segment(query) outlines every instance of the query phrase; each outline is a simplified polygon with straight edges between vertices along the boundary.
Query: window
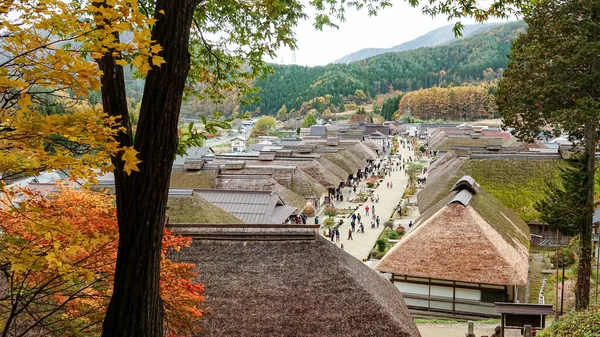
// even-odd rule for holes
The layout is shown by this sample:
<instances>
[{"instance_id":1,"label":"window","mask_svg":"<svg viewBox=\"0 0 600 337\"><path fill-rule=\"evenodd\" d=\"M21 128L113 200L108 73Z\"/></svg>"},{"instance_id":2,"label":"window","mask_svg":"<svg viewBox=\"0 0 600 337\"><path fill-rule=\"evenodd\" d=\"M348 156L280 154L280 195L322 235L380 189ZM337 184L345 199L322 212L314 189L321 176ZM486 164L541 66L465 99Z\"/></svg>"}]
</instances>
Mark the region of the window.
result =
<instances>
[{"instance_id":1,"label":"window","mask_svg":"<svg viewBox=\"0 0 600 337\"><path fill-rule=\"evenodd\" d=\"M481 302L487 303L502 302L508 302L508 296L506 292L504 291L490 290L482 289L481 294Z\"/></svg>"}]
</instances>

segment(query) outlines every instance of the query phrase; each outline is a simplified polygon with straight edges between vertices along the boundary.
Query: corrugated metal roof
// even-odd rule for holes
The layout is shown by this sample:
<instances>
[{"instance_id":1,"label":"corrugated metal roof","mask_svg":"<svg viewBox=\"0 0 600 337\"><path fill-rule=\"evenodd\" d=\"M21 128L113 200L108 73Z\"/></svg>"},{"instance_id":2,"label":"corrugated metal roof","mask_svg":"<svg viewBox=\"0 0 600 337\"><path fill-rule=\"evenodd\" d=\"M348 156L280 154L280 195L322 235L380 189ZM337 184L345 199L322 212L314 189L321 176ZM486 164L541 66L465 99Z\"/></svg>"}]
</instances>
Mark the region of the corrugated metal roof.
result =
<instances>
[{"instance_id":1,"label":"corrugated metal roof","mask_svg":"<svg viewBox=\"0 0 600 337\"><path fill-rule=\"evenodd\" d=\"M232 214L246 223L251 224L283 223L297 208L290 206L285 206L285 208L275 212L276 208L283 207L283 203L277 195L267 191L239 191L217 190L205 190L197 189L196 192L203 198L222 209Z\"/></svg>"}]
</instances>

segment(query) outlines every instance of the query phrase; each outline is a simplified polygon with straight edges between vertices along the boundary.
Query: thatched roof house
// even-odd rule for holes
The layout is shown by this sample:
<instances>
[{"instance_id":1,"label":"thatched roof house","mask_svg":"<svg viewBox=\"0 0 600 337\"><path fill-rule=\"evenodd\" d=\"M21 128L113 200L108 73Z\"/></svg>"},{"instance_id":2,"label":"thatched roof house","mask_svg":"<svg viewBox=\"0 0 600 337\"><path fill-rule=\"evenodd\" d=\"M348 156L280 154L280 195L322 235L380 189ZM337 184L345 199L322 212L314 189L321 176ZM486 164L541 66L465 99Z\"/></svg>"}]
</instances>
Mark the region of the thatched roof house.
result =
<instances>
[{"instance_id":1,"label":"thatched roof house","mask_svg":"<svg viewBox=\"0 0 600 337\"><path fill-rule=\"evenodd\" d=\"M172 259L197 264L199 279L205 286L205 306L213 311L204 318L202 336L313 336L317 337L340 336L355 337L382 336L416 337L420 335L404 303L401 295L390 282L359 261L315 233L315 229L310 226L258 226L254 228L207 226L175 228L178 232L193 236L194 240L191 246L173 254Z\"/></svg>"},{"instance_id":2,"label":"thatched roof house","mask_svg":"<svg viewBox=\"0 0 600 337\"><path fill-rule=\"evenodd\" d=\"M397 284L407 299L407 305L427 309L485 315L494 315L493 301L513 301L518 298L516 286L523 286L527 284L528 275L529 227L518 216L483 189L469 176L462 178L448 191L445 196L421 215L415 222L414 226L400 242L389 251L376 267L378 271L392 273ZM431 301L431 297L445 297L446 301L437 299L440 303ZM421 302L425 295L427 301Z\"/></svg>"},{"instance_id":3,"label":"thatched roof house","mask_svg":"<svg viewBox=\"0 0 600 337\"><path fill-rule=\"evenodd\" d=\"M206 223L217 224L240 224L244 222L231 214L207 201L196 193L189 196L170 196L167 205L167 213L169 223L189 223L202 224Z\"/></svg>"}]
</instances>

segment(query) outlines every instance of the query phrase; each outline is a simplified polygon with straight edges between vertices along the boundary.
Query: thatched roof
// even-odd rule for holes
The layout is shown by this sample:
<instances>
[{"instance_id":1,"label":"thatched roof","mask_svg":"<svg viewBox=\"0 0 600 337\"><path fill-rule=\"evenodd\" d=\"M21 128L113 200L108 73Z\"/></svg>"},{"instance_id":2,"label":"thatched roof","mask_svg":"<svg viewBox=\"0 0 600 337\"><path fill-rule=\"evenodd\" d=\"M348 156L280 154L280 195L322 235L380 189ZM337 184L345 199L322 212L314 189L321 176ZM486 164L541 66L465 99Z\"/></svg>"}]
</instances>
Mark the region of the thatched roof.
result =
<instances>
[{"instance_id":1,"label":"thatched roof","mask_svg":"<svg viewBox=\"0 0 600 337\"><path fill-rule=\"evenodd\" d=\"M346 179L348 175L355 174L358 170L363 168L365 166L356 165L356 163L344 156L340 153L322 153L321 156L332 162L332 163L341 168L347 173Z\"/></svg>"},{"instance_id":2,"label":"thatched roof","mask_svg":"<svg viewBox=\"0 0 600 337\"><path fill-rule=\"evenodd\" d=\"M448 137L441 141L441 142L430 145L431 150L436 151L441 151L443 152L451 150L451 148L456 147L479 147L484 146L495 145L502 146L504 140L500 137L492 137L472 138L468 136L466 137Z\"/></svg>"},{"instance_id":3,"label":"thatched roof","mask_svg":"<svg viewBox=\"0 0 600 337\"><path fill-rule=\"evenodd\" d=\"M332 173L340 179L340 183L342 181L348 180L349 172L345 170L324 156L322 154L321 157L317 159L318 162L330 172Z\"/></svg>"},{"instance_id":4,"label":"thatched roof","mask_svg":"<svg viewBox=\"0 0 600 337\"><path fill-rule=\"evenodd\" d=\"M314 229L307 226L302 230L289 226L277 228L243 228L226 232L214 227L198 231L191 246L171 255L172 260L194 263L197 267L200 281L205 285L205 307L213 312L204 317L203 330L198 336L310 336L321 337L336 336L356 337L381 336L414 337L420 336L400 293L387 279L372 270L366 265L314 233ZM186 229L190 234L193 229Z\"/></svg>"},{"instance_id":5,"label":"thatched roof","mask_svg":"<svg viewBox=\"0 0 600 337\"><path fill-rule=\"evenodd\" d=\"M199 224L210 223L233 224L239 224L244 222L242 221L231 214L212 204L197 194L190 196L170 197L167 204L168 208L166 213L169 217L169 223L195 223Z\"/></svg>"},{"instance_id":6,"label":"thatched roof","mask_svg":"<svg viewBox=\"0 0 600 337\"><path fill-rule=\"evenodd\" d=\"M212 188L216 179L218 169L208 169L204 168L197 171L191 171L173 170L171 174L170 183L170 188Z\"/></svg>"},{"instance_id":7,"label":"thatched roof","mask_svg":"<svg viewBox=\"0 0 600 337\"><path fill-rule=\"evenodd\" d=\"M319 183L316 179L301 170L296 170L292 178L290 186L288 188L293 191L297 194L302 196L305 198L313 198L317 199L321 198L326 191L325 187Z\"/></svg>"},{"instance_id":8,"label":"thatched roof","mask_svg":"<svg viewBox=\"0 0 600 337\"><path fill-rule=\"evenodd\" d=\"M353 153L348 149L343 149L338 152L338 153L347 160L348 163L354 171L355 172L356 172L363 169L367 166L367 162L364 158Z\"/></svg>"},{"instance_id":9,"label":"thatched roof","mask_svg":"<svg viewBox=\"0 0 600 337\"><path fill-rule=\"evenodd\" d=\"M376 267L378 271L411 276L476 283L503 285L526 285L528 277L529 228L524 221L479 186L465 187L469 184L454 184L459 190L447 191L446 196L419 217L410 231L380 262ZM476 194L470 192L476 189Z\"/></svg>"},{"instance_id":10,"label":"thatched roof","mask_svg":"<svg viewBox=\"0 0 600 337\"><path fill-rule=\"evenodd\" d=\"M417 197L421 214L444 197L446 193L461 176L468 175L472 177L487 191L520 216L526 222L539 219L539 215L535 208L535 204L547 195L547 183L559 180L560 167L564 165L561 160L551 159L505 158L471 159L464 157L458 157L450 152L429 168L429 174L426 188L419 192Z\"/></svg>"},{"instance_id":11,"label":"thatched roof","mask_svg":"<svg viewBox=\"0 0 600 337\"><path fill-rule=\"evenodd\" d=\"M363 143L364 145L368 147L372 150L376 152L379 151L383 150L383 147L375 142L371 140L365 140Z\"/></svg>"},{"instance_id":12,"label":"thatched roof","mask_svg":"<svg viewBox=\"0 0 600 337\"><path fill-rule=\"evenodd\" d=\"M378 158L378 156L376 152L362 142L358 142L357 144L347 147L348 151L349 151L356 156L364 160L374 160Z\"/></svg>"}]
</instances>

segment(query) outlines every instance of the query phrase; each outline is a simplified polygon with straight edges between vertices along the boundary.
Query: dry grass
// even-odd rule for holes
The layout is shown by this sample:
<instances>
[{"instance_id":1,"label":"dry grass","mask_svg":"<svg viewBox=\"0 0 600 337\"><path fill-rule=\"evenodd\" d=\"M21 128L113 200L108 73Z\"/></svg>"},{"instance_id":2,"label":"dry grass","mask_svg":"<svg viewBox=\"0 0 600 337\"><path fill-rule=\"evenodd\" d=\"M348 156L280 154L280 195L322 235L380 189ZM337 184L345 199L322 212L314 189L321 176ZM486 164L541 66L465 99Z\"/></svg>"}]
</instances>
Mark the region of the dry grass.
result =
<instances>
[{"instance_id":1,"label":"dry grass","mask_svg":"<svg viewBox=\"0 0 600 337\"><path fill-rule=\"evenodd\" d=\"M213 224L239 224L244 222L229 213L205 200L199 196L196 195L191 197L173 197L169 198L167 206L168 206L167 214L169 217L169 223L196 223L201 224L206 223Z\"/></svg>"}]
</instances>

